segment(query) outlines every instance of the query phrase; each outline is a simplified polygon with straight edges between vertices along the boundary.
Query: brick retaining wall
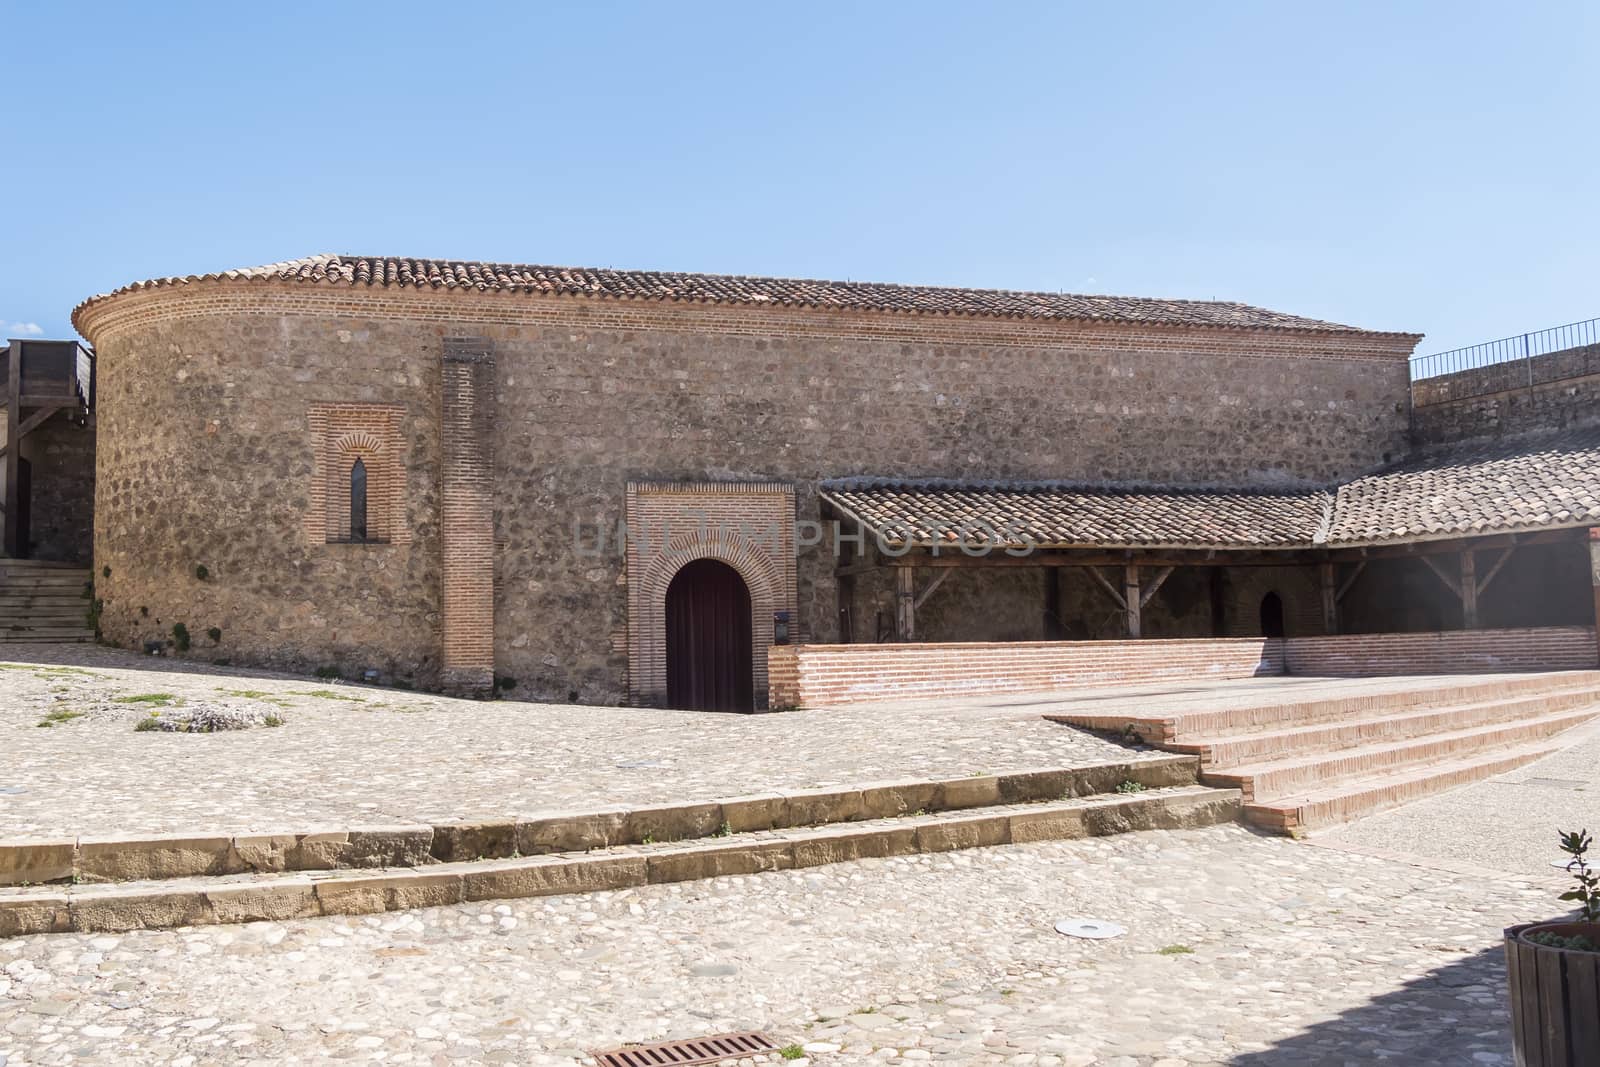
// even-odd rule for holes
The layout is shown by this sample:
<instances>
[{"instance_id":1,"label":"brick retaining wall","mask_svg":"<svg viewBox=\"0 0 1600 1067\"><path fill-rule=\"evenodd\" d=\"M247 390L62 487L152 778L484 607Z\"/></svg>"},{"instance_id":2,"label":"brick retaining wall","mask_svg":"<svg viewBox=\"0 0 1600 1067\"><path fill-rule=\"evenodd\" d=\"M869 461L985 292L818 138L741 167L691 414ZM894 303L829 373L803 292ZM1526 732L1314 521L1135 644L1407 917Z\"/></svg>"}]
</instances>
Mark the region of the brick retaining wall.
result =
<instances>
[{"instance_id":1,"label":"brick retaining wall","mask_svg":"<svg viewBox=\"0 0 1600 1067\"><path fill-rule=\"evenodd\" d=\"M1540 628L1350 635L1294 638L1287 641L1286 666L1291 674L1376 676L1390 674L1464 673L1532 670L1591 669L1597 666L1596 632L1591 627L1548 627Z\"/></svg>"},{"instance_id":2,"label":"brick retaining wall","mask_svg":"<svg viewBox=\"0 0 1600 1067\"><path fill-rule=\"evenodd\" d=\"M1229 679L1282 673L1282 642L1260 638L1176 640L774 646L768 660L772 708L805 707L920 697L935 698L1142 682L1173 678Z\"/></svg>"},{"instance_id":3,"label":"brick retaining wall","mask_svg":"<svg viewBox=\"0 0 1600 1067\"><path fill-rule=\"evenodd\" d=\"M1281 674L1362 676L1538 670L1589 669L1598 666L1595 630L1587 627L1544 628L1325 636L1270 640L1259 638L1113 641L774 646L768 652L770 699L772 708L810 707L922 697L939 698L1139 683L1172 678L1222 680Z\"/></svg>"}]
</instances>

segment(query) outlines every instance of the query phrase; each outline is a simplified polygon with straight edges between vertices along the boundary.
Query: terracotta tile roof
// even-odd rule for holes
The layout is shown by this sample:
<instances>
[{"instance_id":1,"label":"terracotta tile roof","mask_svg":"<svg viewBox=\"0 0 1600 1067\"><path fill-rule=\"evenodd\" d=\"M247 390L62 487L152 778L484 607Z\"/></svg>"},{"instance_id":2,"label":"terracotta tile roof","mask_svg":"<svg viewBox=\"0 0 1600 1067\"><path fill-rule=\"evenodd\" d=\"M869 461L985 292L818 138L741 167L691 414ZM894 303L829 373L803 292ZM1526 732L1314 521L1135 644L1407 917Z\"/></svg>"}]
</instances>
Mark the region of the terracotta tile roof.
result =
<instances>
[{"instance_id":1,"label":"terracotta tile roof","mask_svg":"<svg viewBox=\"0 0 1600 1067\"><path fill-rule=\"evenodd\" d=\"M1600 524L1600 427L1426 454L1327 490L1285 491L1226 489L1078 486L1050 483L981 484L860 478L822 482L821 495L837 509L896 545L968 545L1052 547L1281 548L1349 547Z\"/></svg>"},{"instance_id":2,"label":"terracotta tile roof","mask_svg":"<svg viewBox=\"0 0 1600 1067\"><path fill-rule=\"evenodd\" d=\"M1336 545L1403 541L1600 523L1600 427L1468 447L1412 458L1394 467L1338 486L1326 543Z\"/></svg>"},{"instance_id":3,"label":"terracotta tile roof","mask_svg":"<svg viewBox=\"0 0 1600 1067\"><path fill-rule=\"evenodd\" d=\"M822 483L822 496L846 515L855 517L890 544L959 546L963 542L1001 546L1065 547L1080 546L1231 548L1306 547L1323 520L1329 496L1321 490L1275 493L1262 491L1095 487L1035 483L984 485L847 479Z\"/></svg>"},{"instance_id":4,"label":"terracotta tile roof","mask_svg":"<svg viewBox=\"0 0 1600 1067\"><path fill-rule=\"evenodd\" d=\"M1185 300L737 276L367 256L319 255L277 264L138 282L86 300L73 315L103 300L126 293L159 288L229 281L283 282L337 287L553 295L763 306L775 306L1051 320L1095 320L1121 323L1331 332L1377 333L1334 323L1271 311L1235 302Z\"/></svg>"}]
</instances>

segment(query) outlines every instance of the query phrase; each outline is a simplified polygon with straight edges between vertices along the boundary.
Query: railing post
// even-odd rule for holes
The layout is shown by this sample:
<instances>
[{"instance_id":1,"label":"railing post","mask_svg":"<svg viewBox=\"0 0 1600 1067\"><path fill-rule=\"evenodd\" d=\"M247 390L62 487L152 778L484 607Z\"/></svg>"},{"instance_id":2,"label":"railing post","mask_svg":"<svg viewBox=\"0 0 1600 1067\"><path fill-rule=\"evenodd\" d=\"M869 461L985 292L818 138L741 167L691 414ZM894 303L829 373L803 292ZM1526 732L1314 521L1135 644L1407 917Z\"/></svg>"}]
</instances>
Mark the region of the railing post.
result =
<instances>
[{"instance_id":1,"label":"railing post","mask_svg":"<svg viewBox=\"0 0 1600 1067\"><path fill-rule=\"evenodd\" d=\"M1530 389L1533 385L1533 371L1529 349L1529 335L1525 333L1522 337L1523 357L1526 365L1527 373L1527 384Z\"/></svg>"}]
</instances>

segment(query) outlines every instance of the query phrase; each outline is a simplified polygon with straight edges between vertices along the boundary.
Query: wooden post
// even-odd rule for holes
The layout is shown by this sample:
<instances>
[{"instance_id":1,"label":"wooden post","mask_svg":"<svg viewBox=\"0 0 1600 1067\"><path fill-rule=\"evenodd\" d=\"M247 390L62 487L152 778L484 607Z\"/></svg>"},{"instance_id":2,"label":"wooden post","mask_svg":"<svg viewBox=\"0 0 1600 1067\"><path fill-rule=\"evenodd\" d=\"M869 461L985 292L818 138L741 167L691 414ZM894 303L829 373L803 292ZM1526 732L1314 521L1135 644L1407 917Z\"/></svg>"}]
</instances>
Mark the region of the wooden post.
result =
<instances>
[{"instance_id":1,"label":"wooden post","mask_svg":"<svg viewBox=\"0 0 1600 1067\"><path fill-rule=\"evenodd\" d=\"M1124 595L1127 623L1127 634L1129 638L1139 638L1141 634L1141 603L1139 565L1129 562L1124 569Z\"/></svg>"},{"instance_id":2,"label":"wooden post","mask_svg":"<svg viewBox=\"0 0 1600 1067\"><path fill-rule=\"evenodd\" d=\"M896 569L897 581L897 639L903 642L910 642L915 640L914 616L915 612L915 590L914 585L915 567L901 567Z\"/></svg>"},{"instance_id":3,"label":"wooden post","mask_svg":"<svg viewBox=\"0 0 1600 1067\"><path fill-rule=\"evenodd\" d=\"M20 442L17 438L17 431L20 424L22 344L12 343L9 350L6 407L6 420L7 446L4 459L4 502L3 555L17 559L26 554L24 546L18 546L20 532L19 473Z\"/></svg>"},{"instance_id":4,"label":"wooden post","mask_svg":"<svg viewBox=\"0 0 1600 1067\"><path fill-rule=\"evenodd\" d=\"M1338 633L1337 603L1338 599L1337 578L1337 565L1331 561L1320 564L1322 613L1325 633L1331 635Z\"/></svg>"},{"instance_id":5,"label":"wooden post","mask_svg":"<svg viewBox=\"0 0 1600 1067\"><path fill-rule=\"evenodd\" d=\"M1475 555L1473 550L1469 549L1460 553L1460 594L1463 617L1463 625L1465 629L1475 629L1478 625L1477 596L1478 587L1475 569Z\"/></svg>"}]
</instances>

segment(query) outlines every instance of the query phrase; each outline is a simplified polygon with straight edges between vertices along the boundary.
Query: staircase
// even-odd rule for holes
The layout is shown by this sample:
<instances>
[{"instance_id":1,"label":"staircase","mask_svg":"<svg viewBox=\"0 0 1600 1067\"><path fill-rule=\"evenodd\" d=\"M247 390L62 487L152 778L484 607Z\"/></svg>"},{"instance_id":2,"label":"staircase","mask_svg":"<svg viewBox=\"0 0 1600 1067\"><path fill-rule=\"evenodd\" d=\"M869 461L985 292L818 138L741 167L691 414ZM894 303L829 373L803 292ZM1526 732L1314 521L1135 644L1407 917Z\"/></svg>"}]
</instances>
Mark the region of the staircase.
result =
<instances>
[{"instance_id":1,"label":"staircase","mask_svg":"<svg viewBox=\"0 0 1600 1067\"><path fill-rule=\"evenodd\" d=\"M1237 821L1239 793L1198 785L1193 756L1143 756L1127 762L765 793L741 797L486 820L234 833L203 831L0 840L0 937L68 931L112 931L365 913L475 901L589 892L1006 844L1079 839L1141 830L1201 827Z\"/></svg>"},{"instance_id":2,"label":"staircase","mask_svg":"<svg viewBox=\"0 0 1600 1067\"><path fill-rule=\"evenodd\" d=\"M0 558L0 642L92 642L95 632L89 623L91 571L80 566L47 561Z\"/></svg>"},{"instance_id":3,"label":"staircase","mask_svg":"<svg viewBox=\"0 0 1600 1067\"><path fill-rule=\"evenodd\" d=\"M1571 671L1478 681L1452 681L1433 688L1411 688L1341 697L1146 718L1126 715L1049 715L1052 720L1090 728L1131 733L1162 749L1201 757L1203 783L1241 790L1246 821L1262 829L1291 835L1344 822L1463 784L1500 774L1556 751L1565 743L1557 735L1600 718L1600 671Z\"/></svg>"}]
</instances>

